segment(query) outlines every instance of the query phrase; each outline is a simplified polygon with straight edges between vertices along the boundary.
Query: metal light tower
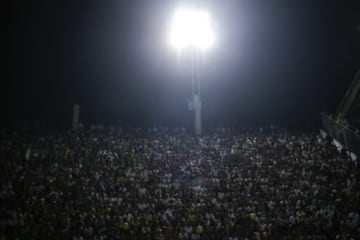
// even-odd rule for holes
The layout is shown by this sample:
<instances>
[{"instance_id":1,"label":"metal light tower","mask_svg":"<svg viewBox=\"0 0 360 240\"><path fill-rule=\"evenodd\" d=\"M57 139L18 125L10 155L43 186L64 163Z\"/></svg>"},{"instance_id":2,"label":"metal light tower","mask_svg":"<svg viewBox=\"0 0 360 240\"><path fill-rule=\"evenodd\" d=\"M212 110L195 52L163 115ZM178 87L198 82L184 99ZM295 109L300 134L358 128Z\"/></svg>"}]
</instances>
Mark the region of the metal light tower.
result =
<instances>
[{"instance_id":1,"label":"metal light tower","mask_svg":"<svg viewBox=\"0 0 360 240\"><path fill-rule=\"evenodd\" d=\"M202 124L201 111L202 107L200 95L200 59L202 53L212 47L215 41L215 38L212 27L212 20L210 14L202 10L196 9L189 9L181 8L176 10L171 22L171 27L169 35L169 39L170 43L179 53L188 49L191 55L192 75L192 99L189 105L189 109L194 111L194 127L196 135L201 135L202 129Z\"/></svg>"}]
</instances>

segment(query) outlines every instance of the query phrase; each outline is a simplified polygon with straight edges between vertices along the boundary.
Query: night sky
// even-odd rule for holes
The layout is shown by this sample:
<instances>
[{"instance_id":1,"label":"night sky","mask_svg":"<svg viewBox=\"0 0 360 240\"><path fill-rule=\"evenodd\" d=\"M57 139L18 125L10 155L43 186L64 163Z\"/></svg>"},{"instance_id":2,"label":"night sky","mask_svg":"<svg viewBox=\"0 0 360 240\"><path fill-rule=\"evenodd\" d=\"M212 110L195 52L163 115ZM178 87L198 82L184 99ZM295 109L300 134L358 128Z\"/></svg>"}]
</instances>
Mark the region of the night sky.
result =
<instances>
[{"instance_id":1,"label":"night sky","mask_svg":"<svg viewBox=\"0 0 360 240\"><path fill-rule=\"evenodd\" d=\"M3 63L1 95L1 121L4 125L23 120L38 120L44 124L71 125L72 104L79 103L81 107L81 122L143 126L165 125L172 126L189 126L192 116L188 110L187 102L191 95L190 63L188 57L178 58L175 51L168 46L166 37L168 22L173 12L180 3L186 5L186 1L155 0L101 1L34 0L30 1L13 1L3 8L5 21L3 51ZM220 124L232 126L275 124L302 127L317 126L321 111L334 112L360 65L360 1L264 1L214 0L210 1L195 1L211 13L216 22L217 41L214 48L207 52L201 67L203 114L205 126L216 126Z\"/></svg>"}]
</instances>

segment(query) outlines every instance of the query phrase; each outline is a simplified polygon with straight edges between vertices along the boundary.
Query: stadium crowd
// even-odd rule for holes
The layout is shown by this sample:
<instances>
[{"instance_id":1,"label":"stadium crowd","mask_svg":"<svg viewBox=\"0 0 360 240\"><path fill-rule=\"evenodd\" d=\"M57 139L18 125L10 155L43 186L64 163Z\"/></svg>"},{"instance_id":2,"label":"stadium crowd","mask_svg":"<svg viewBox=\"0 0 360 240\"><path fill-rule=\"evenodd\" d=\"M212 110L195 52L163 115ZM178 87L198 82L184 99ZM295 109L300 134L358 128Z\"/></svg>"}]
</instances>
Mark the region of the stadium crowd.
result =
<instances>
[{"instance_id":1,"label":"stadium crowd","mask_svg":"<svg viewBox=\"0 0 360 240\"><path fill-rule=\"evenodd\" d=\"M126 131L112 128L104 130L83 130L76 132L38 135L1 131L0 158L1 162L0 175L0 239L101 239L223 239L230 240L253 239L360 239L360 174L358 162L338 152L332 144L315 133L270 132L253 129L239 132L217 129L210 131L198 139L181 129L171 130L155 129Z\"/></svg>"}]
</instances>

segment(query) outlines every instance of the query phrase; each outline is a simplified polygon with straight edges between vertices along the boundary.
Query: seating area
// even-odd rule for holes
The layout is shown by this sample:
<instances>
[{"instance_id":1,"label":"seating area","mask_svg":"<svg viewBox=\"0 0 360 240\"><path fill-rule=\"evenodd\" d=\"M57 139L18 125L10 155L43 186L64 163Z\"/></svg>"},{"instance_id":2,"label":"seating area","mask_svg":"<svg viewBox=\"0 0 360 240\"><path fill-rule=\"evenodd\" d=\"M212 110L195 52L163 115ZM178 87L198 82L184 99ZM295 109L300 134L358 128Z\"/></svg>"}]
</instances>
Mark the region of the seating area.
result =
<instances>
[{"instance_id":1,"label":"seating area","mask_svg":"<svg viewBox=\"0 0 360 240\"><path fill-rule=\"evenodd\" d=\"M251 129L237 131L214 129L197 138L181 129L173 130L156 129L125 131L111 129L89 130L74 132L35 134L0 132L0 157L1 161L0 176L0 239L98 239L224 239L228 240L259 239L357 239L360 235L360 179L359 162L337 151L336 147L314 132L274 132Z\"/></svg>"}]
</instances>

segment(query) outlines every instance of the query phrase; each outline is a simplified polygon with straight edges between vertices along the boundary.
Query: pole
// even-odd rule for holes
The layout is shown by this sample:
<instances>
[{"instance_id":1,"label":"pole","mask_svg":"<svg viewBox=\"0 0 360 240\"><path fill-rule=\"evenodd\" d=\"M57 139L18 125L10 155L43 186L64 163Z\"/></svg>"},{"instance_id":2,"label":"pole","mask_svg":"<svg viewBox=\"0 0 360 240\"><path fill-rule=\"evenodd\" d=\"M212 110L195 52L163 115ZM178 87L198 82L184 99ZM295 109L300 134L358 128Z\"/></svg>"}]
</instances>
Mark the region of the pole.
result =
<instances>
[{"instance_id":1,"label":"pole","mask_svg":"<svg viewBox=\"0 0 360 240\"><path fill-rule=\"evenodd\" d=\"M78 104L74 104L73 109L73 117L72 126L74 131L78 130L79 126L79 120L80 106Z\"/></svg>"},{"instance_id":2,"label":"pole","mask_svg":"<svg viewBox=\"0 0 360 240\"><path fill-rule=\"evenodd\" d=\"M192 73L193 83L193 96L194 116L194 121L195 135L200 136L202 132L202 122L201 109L202 107L200 95L200 81L199 70L200 72L199 65L199 52L195 50L192 57L193 67L191 68L194 68L194 63L195 65L195 69L196 73L195 74L193 69Z\"/></svg>"},{"instance_id":3,"label":"pole","mask_svg":"<svg viewBox=\"0 0 360 240\"><path fill-rule=\"evenodd\" d=\"M194 97L194 112L195 130L195 134L199 136L202 132L202 126L201 109L201 103L200 96L197 94L196 94L192 97Z\"/></svg>"}]
</instances>

